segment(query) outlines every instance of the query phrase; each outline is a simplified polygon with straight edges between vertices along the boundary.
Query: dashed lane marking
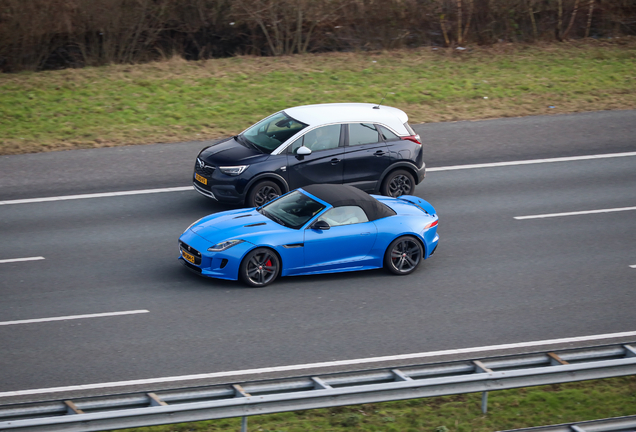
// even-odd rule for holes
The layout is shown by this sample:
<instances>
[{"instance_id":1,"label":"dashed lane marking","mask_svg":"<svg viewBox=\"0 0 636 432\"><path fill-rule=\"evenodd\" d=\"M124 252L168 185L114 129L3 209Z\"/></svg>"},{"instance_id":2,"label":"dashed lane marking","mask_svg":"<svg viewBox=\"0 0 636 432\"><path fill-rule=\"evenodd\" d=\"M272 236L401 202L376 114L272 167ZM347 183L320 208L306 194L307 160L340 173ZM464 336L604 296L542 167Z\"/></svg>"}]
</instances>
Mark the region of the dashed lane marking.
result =
<instances>
[{"instance_id":1,"label":"dashed lane marking","mask_svg":"<svg viewBox=\"0 0 636 432\"><path fill-rule=\"evenodd\" d=\"M126 311L103 313L91 314L77 315L56 317L21 320L0 322L0 326L14 325L23 324L38 323L56 321L60 321L80 319L94 318L107 317L136 314L149 313L149 310L134 310L130 311Z\"/></svg>"},{"instance_id":2,"label":"dashed lane marking","mask_svg":"<svg viewBox=\"0 0 636 432\"><path fill-rule=\"evenodd\" d=\"M34 257L17 258L9 259L4 259L0 260L0 264L5 263L23 262L28 261L44 260L45 258L41 256L38 256Z\"/></svg>"},{"instance_id":3,"label":"dashed lane marking","mask_svg":"<svg viewBox=\"0 0 636 432\"><path fill-rule=\"evenodd\" d=\"M614 158L636 156L636 152L627 152L621 153L603 154L553 158L503 162L476 164L463 165L427 168L427 172L459 170L485 168L500 167L521 165L565 162L598 159Z\"/></svg>"},{"instance_id":4,"label":"dashed lane marking","mask_svg":"<svg viewBox=\"0 0 636 432\"><path fill-rule=\"evenodd\" d=\"M602 213L620 212L625 211L631 211L636 210L636 207L624 207L622 208L618 208L602 209L582 211L559 213L543 214L523 216L517 216L513 219L520 220L546 218L583 215Z\"/></svg>"},{"instance_id":5,"label":"dashed lane marking","mask_svg":"<svg viewBox=\"0 0 636 432\"><path fill-rule=\"evenodd\" d=\"M150 194L157 193L178 192L182 191L193 190L193 186L188 186L184 187L178 187L154 189L136 190L129 191L111 192L89 194L71 195L52 197L37 198L0 201L0 205L7 205L24 204L46 202L84 199L112 197L133 195Z\"/></svg>"}]
</instances>

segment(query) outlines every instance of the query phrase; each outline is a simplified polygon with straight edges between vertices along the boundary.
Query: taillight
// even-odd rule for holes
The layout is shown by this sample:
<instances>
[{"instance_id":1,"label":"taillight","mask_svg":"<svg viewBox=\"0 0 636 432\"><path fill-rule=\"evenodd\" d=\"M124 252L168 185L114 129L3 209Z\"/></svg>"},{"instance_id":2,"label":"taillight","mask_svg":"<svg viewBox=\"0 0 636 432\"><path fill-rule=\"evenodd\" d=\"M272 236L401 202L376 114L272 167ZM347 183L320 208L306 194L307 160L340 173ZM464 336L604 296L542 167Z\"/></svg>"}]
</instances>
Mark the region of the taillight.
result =
<instances>
[{"instance_id":1,"label":"taillight","mask_svg":"<svg viewBox=\"0 0 636 432\"><path fill-rule=\"evenodd\" d=\"M404 136L400 138L403 140L409 140L419 145L422 145L421 140L419 135L412 135L410 136Z\"/></svg>"},{"instance_id":2,"label":"taillight","mask_svg":"<svg viewBox=\"0 0 636 432\"><path fill-rule=\"evenodd\" d=\"M424 227L425 230L436 226L438 225L438 220L435 221L428 224Z\"/></svg>"}]
</instances>

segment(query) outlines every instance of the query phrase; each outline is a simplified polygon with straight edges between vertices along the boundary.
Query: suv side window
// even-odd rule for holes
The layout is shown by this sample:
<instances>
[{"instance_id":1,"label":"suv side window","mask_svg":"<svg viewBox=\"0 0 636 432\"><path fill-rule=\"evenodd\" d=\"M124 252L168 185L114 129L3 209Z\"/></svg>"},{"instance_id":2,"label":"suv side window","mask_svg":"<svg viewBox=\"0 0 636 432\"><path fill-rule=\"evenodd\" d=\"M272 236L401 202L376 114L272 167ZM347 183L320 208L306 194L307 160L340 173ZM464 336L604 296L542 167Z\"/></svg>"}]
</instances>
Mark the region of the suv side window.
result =
<instances>
[{"instance_id":1,"label":"suv side window","mask_svg":"<svg viewBox=\"0 0 636 432\"><path fill-rule=\"evenodd\" d=\"M368 144L378 143L380 140L379 134L374 124L360 123L353 123L349 125L349 146L354 146Z\"/></svg>"},{"instance_id":2,"label":"suv side window","mask_svg":"<svg viewBox=\"0 0 636 432\"><path fill-rule=\"evenodd\" d=\"M400 139L396 134L390 131L390 130L383 126L379 125L379 129L383 139L386 141L392 141Z\"/></svg>"},{"instance_id":3,"label":"suv side window","mask_svg":"<svg viewBox=\"0 0 636 432\"><path fill-rule=\"evenodd\" d=\"M340 137L341 125L337 124L333 125L323 126L310 131L292 143L289 148L292 154L296 154L299 147L305 146L314 152L324 150L338 148L340 141Z\"/></svg>"},{"instance_id":4,"label":"suv side window","mask_svg":"<svg viewBox=\"0 0 636 432\"><path fill-rule=\"evenodd\" d=\"M318 219L327 222L331 227L358 223L369 222L365 212L359 206L342 206L340 207L336 207L329 210Z\"/></svg>"}]
</instances>

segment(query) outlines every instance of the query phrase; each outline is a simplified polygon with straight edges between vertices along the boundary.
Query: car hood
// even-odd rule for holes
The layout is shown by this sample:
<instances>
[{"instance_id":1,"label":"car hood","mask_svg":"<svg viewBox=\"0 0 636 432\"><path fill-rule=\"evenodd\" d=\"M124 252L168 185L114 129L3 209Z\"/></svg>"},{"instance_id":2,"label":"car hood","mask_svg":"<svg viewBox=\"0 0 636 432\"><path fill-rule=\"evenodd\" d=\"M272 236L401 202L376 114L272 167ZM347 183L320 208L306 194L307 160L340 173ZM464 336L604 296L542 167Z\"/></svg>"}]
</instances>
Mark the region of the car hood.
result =
<instances>
[{"instance_id":1,"label":"car hood","mask_svg":"<svg viewBox=\"0 0 636 432\"><path fill-rule=\"evenodd\" d=\"M198 157L206 162L213 165L225 165L230 166L240 164L252 164L266 159L270 156L255 149L242 144L232 137L230 139L213 145L202 150Z\"/></svg>"},{"instance_id":2,"label":"car hood","mask_svg":"<svg viewBox=\"0 0 636 432\"><path fill-rule=\"evenodd\" d=\"M264 235L272 235L281 234L289 232L290 228L284 227L259 213L254 208L250 209L233 210L215 214L206 217L202 219L190 228L191 231L214 244L223 241L233 239L240 239L252 242L253 240ZM262 238L258 242L262 242Z\"/></svg>"}]
</instances>

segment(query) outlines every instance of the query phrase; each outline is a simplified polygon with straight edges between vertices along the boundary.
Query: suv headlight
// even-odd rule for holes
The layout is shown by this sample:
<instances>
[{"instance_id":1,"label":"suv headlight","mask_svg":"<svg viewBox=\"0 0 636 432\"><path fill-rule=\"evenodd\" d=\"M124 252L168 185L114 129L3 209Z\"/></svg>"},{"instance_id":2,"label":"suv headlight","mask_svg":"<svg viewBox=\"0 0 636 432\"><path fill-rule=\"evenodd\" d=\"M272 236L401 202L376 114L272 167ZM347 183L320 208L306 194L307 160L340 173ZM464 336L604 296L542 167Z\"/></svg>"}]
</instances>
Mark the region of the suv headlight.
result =
<instances>
[{"instance_id":1,"label":"suv headlight","mask_svg":"<svg viewBox=\"0 0 636 432\"><path fill-rule=\"evenodd\" d=\"M244 242L244 240L228 240L226 241L220 242L208 248L208 251L212 252L223 251L237 244Z\"/></svg>"},{"instance_id":2,"label":"suv headlight","mask_svg":"<svg viewBox=\"0 0 636 432\"><path fill-rule=\"evenodd\" d=\"M235 166L219 167L220 171L225 174L232 176L237 176L241 174L243 172L250 166L248 165L244 165L242 166Z\"/></svg>"}]
</instances>

